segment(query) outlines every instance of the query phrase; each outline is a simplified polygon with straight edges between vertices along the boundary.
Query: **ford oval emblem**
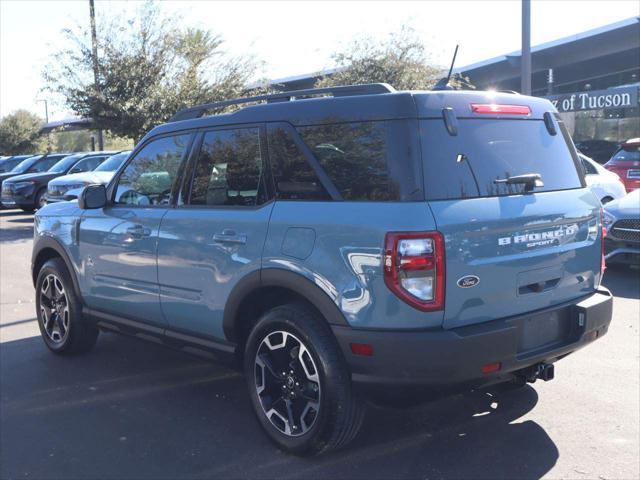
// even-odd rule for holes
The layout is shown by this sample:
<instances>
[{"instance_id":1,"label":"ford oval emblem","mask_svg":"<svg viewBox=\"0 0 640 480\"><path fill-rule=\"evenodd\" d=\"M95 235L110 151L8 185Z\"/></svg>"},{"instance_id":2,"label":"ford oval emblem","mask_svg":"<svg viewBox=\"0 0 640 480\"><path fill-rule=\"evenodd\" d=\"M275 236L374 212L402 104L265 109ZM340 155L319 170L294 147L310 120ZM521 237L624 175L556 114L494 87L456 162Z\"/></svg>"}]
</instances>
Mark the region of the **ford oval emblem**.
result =
<instances>
[{"instance_id":1,"label":"ford oval emblem","mask_svg":"<svg viewBox=\"0 0 640 480\"><path fill-rule=\"evenodd\" d=\"M469 275L461 278L457 281L457 285L461 288L470 288L475 286L479 284L480 280L477 276L473 275Z\"/></svg>"}]
</instances>

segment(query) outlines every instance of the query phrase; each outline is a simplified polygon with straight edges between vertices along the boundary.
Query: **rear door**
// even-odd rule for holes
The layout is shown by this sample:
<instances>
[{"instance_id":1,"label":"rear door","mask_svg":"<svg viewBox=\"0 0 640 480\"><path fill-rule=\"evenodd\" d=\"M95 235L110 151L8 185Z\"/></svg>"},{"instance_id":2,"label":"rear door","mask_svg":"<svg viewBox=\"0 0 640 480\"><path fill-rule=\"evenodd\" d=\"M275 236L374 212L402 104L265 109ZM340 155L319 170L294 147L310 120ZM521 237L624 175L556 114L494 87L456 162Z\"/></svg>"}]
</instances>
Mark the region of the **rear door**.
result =
<instances>
[{"instance_id":1,"label":"rear door","mask_svg":"<svg viewBox=\"0 0 640 480\"><path fill-rule=\"evenodd\" d=\"M563 125L555 119L556 135L551 134L542 119L468 118L459 120L457 136L449 135L442 119L421 120L426 194L439 231L445 236L446 268L446 291L444 327L451 328L529 312L579 297L593 291L600 280L599 202L584 184L576 152ZM526 192L526 185L503 183L506 178L533 173L539 174L544 184Z\"/></svg>"},{"instance_id":2,"label":"rear door","mask_svg":"<svg viewBox=\"0 0 640 480\"><path fill-rule=\"evenodd\" d=\"M161 222L158 249L158 274L160 289L161 307L171 329L219 340L224 340L223 325L224 307L231 291L239 280L260 269L262 253L273 203L267 201L265 182L263 128L257 124L203 132L200 149L192 157L193 168L186 173L191 182L186 181L181 197L184 201L165 215Z\"/></svg>"}]
</instances>

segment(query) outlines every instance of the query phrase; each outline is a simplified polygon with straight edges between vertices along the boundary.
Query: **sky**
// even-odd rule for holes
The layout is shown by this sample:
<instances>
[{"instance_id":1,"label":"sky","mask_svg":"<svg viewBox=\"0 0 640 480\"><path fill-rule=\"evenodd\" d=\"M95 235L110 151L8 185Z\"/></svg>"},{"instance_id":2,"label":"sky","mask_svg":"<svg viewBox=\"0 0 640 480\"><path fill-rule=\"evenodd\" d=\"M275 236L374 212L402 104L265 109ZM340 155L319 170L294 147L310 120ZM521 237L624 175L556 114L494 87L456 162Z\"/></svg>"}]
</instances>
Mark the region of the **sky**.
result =
<instances>
[{"instance_id":1,"label":"sky","mask_svg":"<svg viewBox=\"0 0 640 480\"><path fill-rule=\"evenodd\" d=\"M180 13L185 25L209 29L225 38L224 49L232 54L252 54L266 63L262 77L275 79L314 72L333 66L332 53L345 47L354 37L362 34L382 38L406 25L411 27L419 34L434 64L448 65L456 44L460 45L456 66L462 66L521 49L521 4L519 0L379 1L209 1L163 0L160 7L167 13ZM44 117L44 99L49 100L49 119L56 120L70 116L63 105L43 92L42 72L54 52L66 46L60 30L89 23L89 0L0 0L0 117L20 108L26 108ZM635 0L533 0L531 10L531 43L535 45L582 32L640 14L640 3ZM140 4L135 0L95 0L97 19L117 13L131 14Z\"/></svg>"}]
</instances>

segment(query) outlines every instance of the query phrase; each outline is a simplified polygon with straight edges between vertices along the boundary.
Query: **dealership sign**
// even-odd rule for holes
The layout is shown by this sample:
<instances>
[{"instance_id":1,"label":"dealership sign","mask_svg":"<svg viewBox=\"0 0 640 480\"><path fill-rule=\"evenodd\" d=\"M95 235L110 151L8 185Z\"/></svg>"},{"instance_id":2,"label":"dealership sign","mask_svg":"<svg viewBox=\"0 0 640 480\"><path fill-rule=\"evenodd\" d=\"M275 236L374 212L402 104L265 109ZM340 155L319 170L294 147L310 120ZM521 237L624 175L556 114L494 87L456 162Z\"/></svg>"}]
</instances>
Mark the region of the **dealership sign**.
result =
<instances>
[{"instance_id":1,"label":"dealership sign","mask_svg":"<svg viewBox=\"0 0 640 480\"><path fill-rule=\"evenodd\" d=\"M638 86L632 86L602 90L547 96L545 98L551 101L559 112L565 112L602 109L611 108L626 108L638 106Z\"/></svg>"}]
</instances>

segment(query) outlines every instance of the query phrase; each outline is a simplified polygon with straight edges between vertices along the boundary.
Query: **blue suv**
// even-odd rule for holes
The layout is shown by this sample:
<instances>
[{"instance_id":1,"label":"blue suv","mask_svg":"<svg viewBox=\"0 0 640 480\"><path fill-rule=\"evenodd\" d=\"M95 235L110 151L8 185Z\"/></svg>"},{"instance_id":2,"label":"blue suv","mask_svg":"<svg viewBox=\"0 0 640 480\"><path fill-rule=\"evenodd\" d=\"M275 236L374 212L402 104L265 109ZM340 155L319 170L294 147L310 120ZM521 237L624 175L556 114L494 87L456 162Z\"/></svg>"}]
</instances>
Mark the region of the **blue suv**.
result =
<instances>
[{"instance_id":1,"label":"blue suv","mask_svg":"<svg viewBox=\"0 0 640 480\"><path fill-rule=\"evenodd\" d=\"M554 363L605 334L611 319L612 295L601 286L603 233L601 204L585 185L576 150L557 112L547 100L506 93L444 91L398 92L384 83L287 92L186 108L145 136L108 185L86 186L77 201L47 205L36 214L32 267L39 324L46 347L61 355L91 350L100 330L130 334L191 352L233 361L244 371L253 408L262 427L281 448L294 453L319 452L343 446L355 436L363 419L364 401L391 391L417 395L510 382L516 385L554 377Z\"/></svg>"}]
</instances>

